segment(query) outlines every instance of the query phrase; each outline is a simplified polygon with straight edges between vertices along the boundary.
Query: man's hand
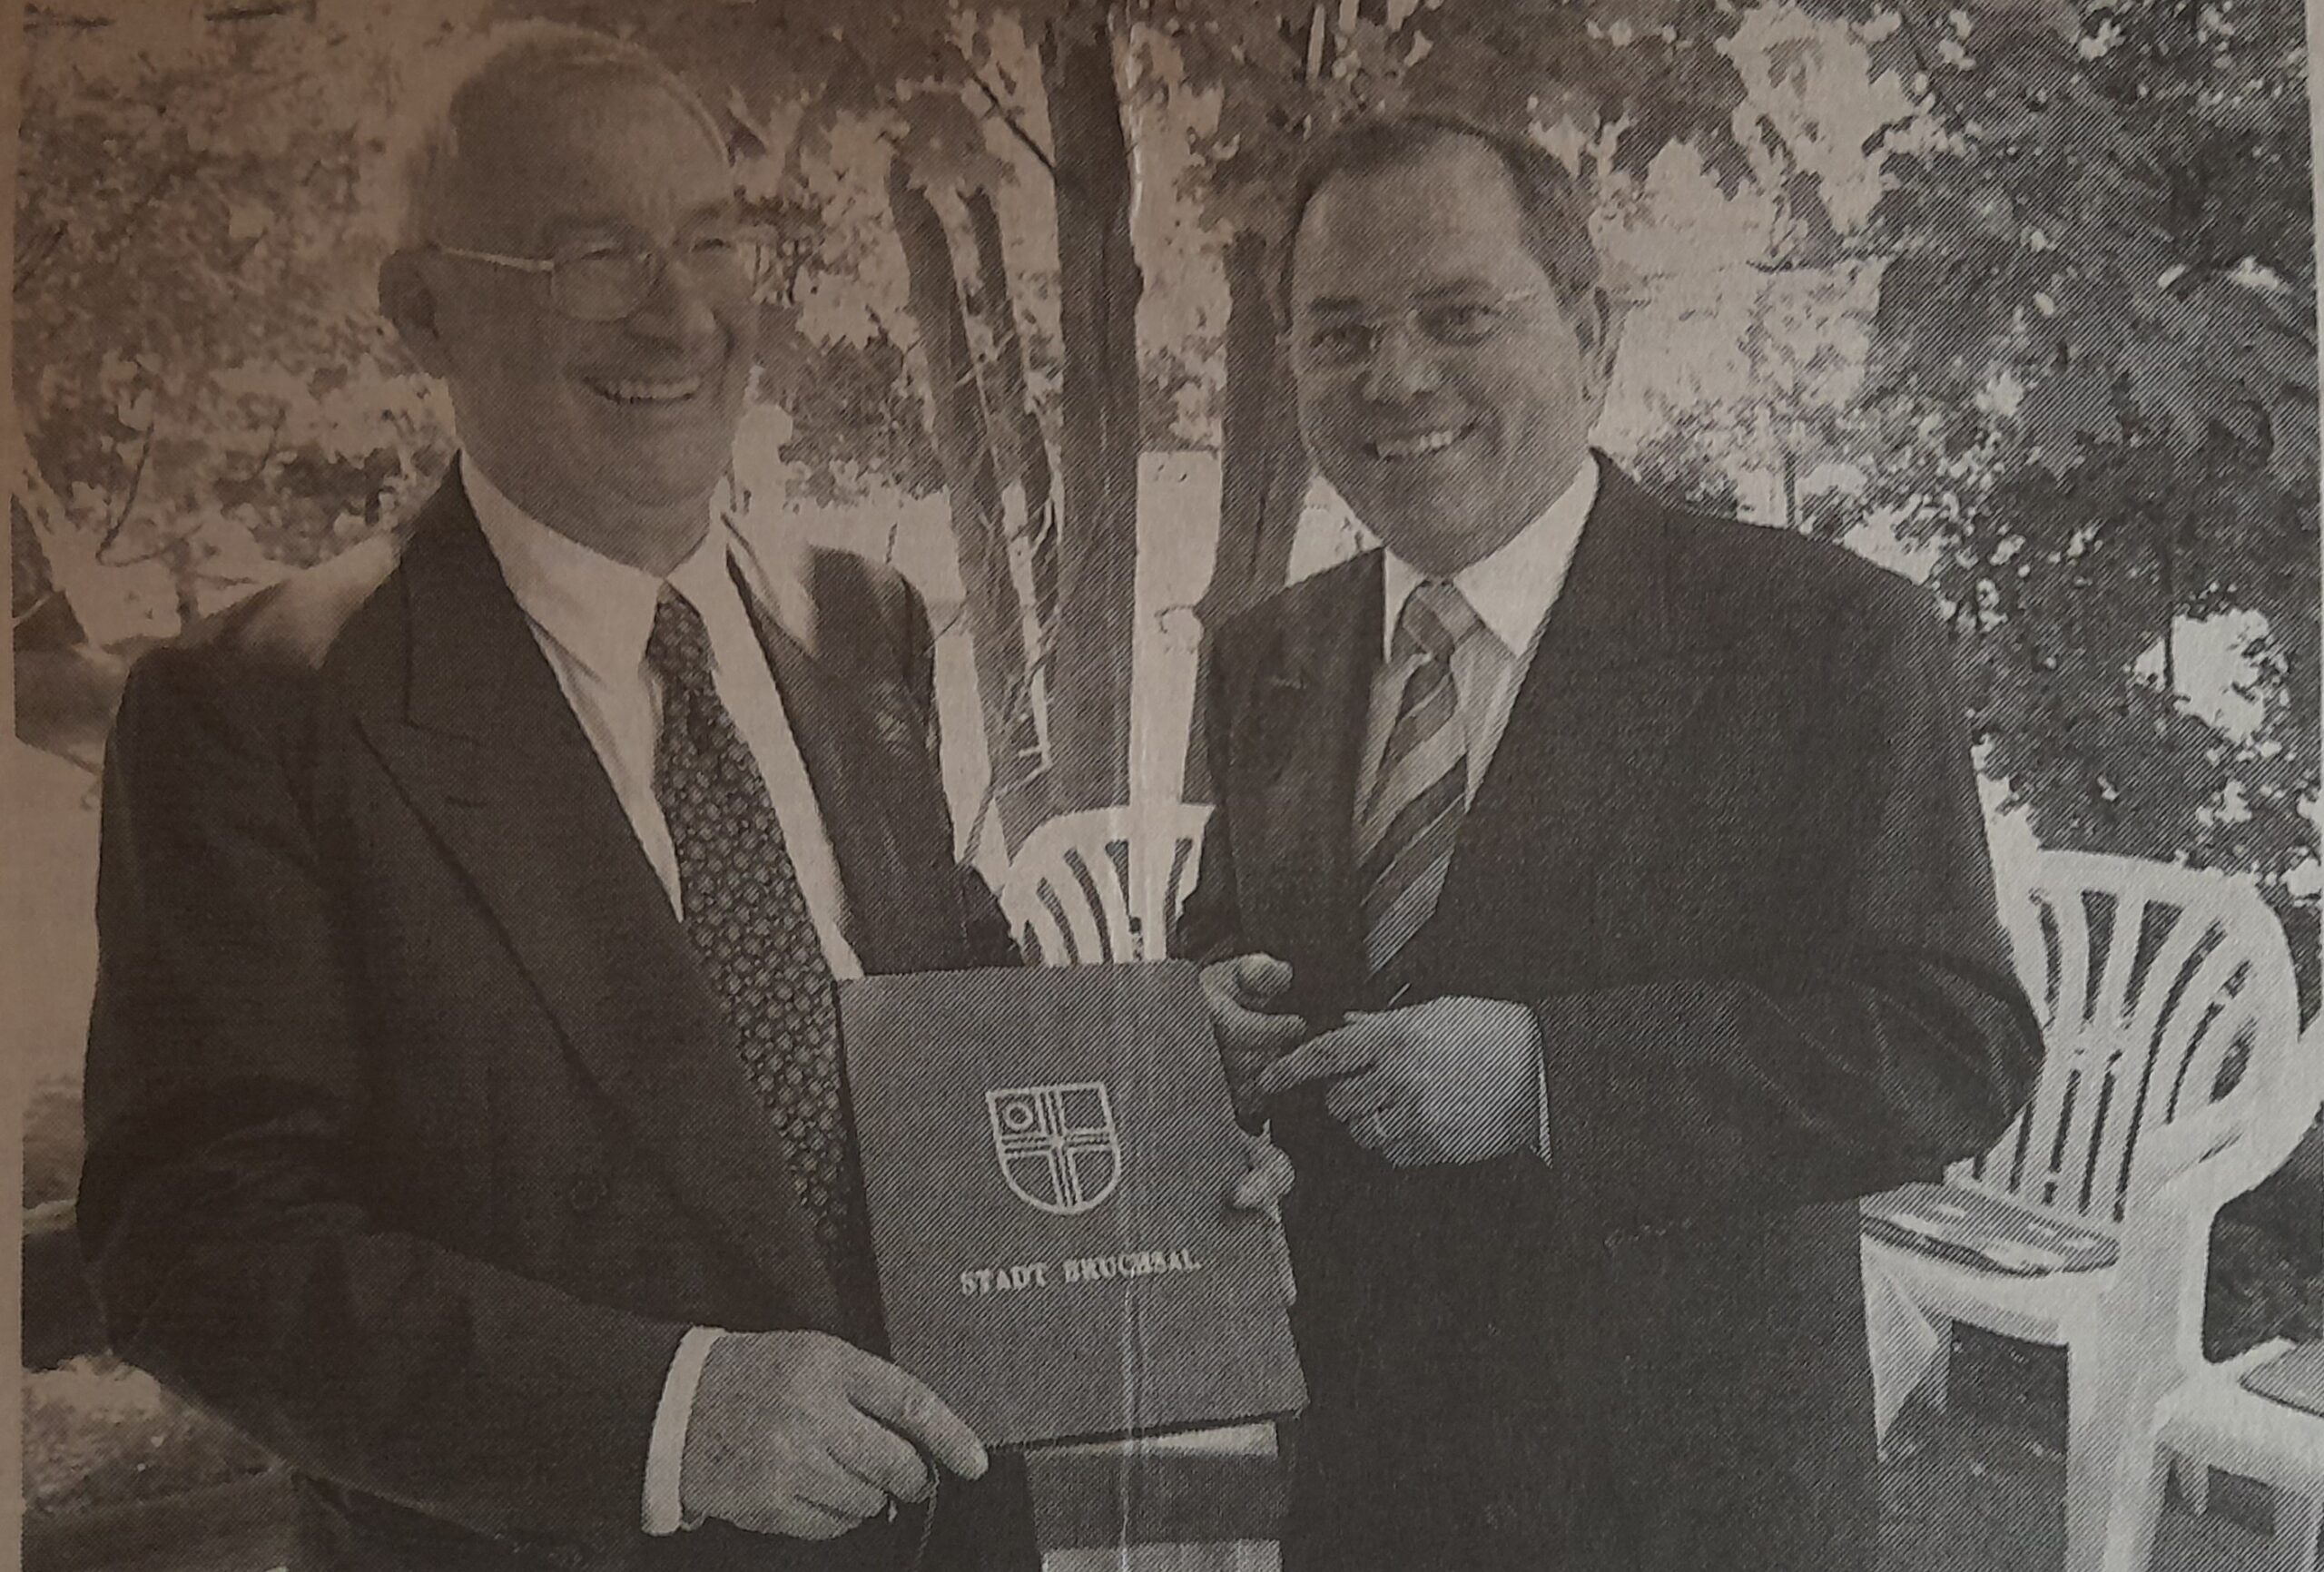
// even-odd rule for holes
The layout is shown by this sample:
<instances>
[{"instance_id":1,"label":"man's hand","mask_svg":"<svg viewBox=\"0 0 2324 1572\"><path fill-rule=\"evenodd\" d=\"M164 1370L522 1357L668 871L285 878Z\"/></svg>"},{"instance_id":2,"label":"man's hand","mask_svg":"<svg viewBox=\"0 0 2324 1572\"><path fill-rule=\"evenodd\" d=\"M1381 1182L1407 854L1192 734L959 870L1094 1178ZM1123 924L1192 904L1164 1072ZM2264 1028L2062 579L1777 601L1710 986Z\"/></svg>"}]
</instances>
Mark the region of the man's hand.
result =
<instances>
[{"instance_id":1,"label":"man's hand","mask_svg":"<svg viewBox=\"0 0 2324 1572\"><path fill-rule=\"evenodd\" d=\"M1326 1106L1358 1143L1400 1166L1476 1162L1531 1147L1538 1138L1539 1027L1530 1008L1510 1001L1457 997L1377 1014L1351 1013L1345 1025L1315 1037L1277 1060L1256 1077L1253 1091L1261 1099L1305 1085L1328 1082Z\"/></svg>"},{"instance_id":2,"label":"man's hand","mask_svg":"<svg viewBox=\"0 0 2324 1572\"><path fill-rule=\"evenodd\" d=\"M1214 963L1202 970L1202 984L1237 1116L1247 1125L1256 1125L1260 1111L1253 1083L1262 1070L1300 1042L1306 1033L1305 1022L1295 1015L1268 1013L1269 1007L1288 990L1293 978L1289 965L1265 954L1252 954Z\"/></svg>"},{"instance_id":3,"label":"man's hand","mask_svg":"<svg viewBox=\"0 0 2324 1572\"><path fill-rule=\"evenodd\" d=\"M923 1500L935 1487L927 1459L957 1476L972 1479L986 1471L987 1457L975 1434L929 1388L904 1371L835 1338L814 1331L722 1336L708 1354L689 1421L681 1469L681 1495L688 1514L719 1518L750 1530L822 1541L843 1534L897 1499Z\"/></svg>"},{"instance_id":4,"label":"man's hand","mask_svg":"<svg viewBox=\"0 0 2324 1572\"><path fill-rule=\"evenodd\" d=\"M1276 1262L1278 1287L1284 1305L1289 1309L1296 1302L1296 1284L1282 1228L1281 1201L1292 1189L1295 1174L1288 1156L1265 1135L1238 1129L1247 1169L1238 1179L1229 1199L1235 1209L1258 1212L1267 1219L1272 1233L1272 1244Z\"/></svg>"}]
</instances>

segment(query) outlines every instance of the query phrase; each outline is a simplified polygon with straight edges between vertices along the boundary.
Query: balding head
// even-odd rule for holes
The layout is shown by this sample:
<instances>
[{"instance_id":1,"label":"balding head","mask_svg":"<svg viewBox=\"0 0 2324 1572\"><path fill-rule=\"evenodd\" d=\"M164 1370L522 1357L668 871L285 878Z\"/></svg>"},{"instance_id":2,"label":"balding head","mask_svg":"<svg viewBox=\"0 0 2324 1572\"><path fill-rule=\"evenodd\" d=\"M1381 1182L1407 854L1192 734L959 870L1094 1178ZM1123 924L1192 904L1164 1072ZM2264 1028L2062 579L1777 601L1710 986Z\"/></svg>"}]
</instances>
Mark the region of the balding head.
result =
<instances>
[{"instance_id":1,"label":"balding head","mask_svg":"<svg viewBox=\"0 0 2324 1572\"><path fill-rule=\"evenodd\" d=\"M696 122L723 160L728 152L725 129L692 86L648 52L633 44L586 29L543 21L497 27L473 46L444 63L420 87L408 119L409 137L397 154L399 244L407 249L475 238L463 232L474 223L478 182L470 178L478 155L487 158L507 141L506 129L538 118L548 106L617 85L642 84L665 93Z\"/></svg>"}]
</instances>

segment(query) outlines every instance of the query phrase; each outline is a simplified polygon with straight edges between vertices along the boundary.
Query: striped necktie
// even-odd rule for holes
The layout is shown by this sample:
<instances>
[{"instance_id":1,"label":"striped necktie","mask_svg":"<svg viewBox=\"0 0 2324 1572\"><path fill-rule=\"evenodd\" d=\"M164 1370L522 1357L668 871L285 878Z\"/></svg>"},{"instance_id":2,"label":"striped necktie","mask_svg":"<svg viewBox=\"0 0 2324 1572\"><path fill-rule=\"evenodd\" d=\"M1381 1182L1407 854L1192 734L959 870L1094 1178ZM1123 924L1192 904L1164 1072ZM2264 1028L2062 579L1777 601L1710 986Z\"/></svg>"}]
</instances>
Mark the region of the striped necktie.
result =
<instances>
[{"instance_id":1,"label":"striped necktie","mask_svg":"<svg viewBox=\"0 0 2324 1572\"><path fill-rule=\"evenodd\" d=\"M1358 817L1355 837L1367 974L1378 976L1394 961L1433 909L1450 863L1466 801L1469 745L1456 692L1452 658L1460 642L1481 624L1473 610L1451 584L1430 581L1413 588L1402 609L1393 650L1393 670L1406 671L1399 704L1373 789Z\"/></svg>"},{"instance_id":2,"label":"striped necktie","mask_svg":"<svg viewBox=\"0 0 2324 1572\"><path fill-rule=\"evenodd\" d=\"M646 647L646 659L663 680L663 703L653 786L665 817L679 870L684 928L730 1027L745 1069L787 1149L793 1188L850 1313L861 1313L870 1264L859 1174L844 1105L834 983L763 776L714 686L707 631L698 610L677 590L665 585Z\"/></svg>"}]
</instances>

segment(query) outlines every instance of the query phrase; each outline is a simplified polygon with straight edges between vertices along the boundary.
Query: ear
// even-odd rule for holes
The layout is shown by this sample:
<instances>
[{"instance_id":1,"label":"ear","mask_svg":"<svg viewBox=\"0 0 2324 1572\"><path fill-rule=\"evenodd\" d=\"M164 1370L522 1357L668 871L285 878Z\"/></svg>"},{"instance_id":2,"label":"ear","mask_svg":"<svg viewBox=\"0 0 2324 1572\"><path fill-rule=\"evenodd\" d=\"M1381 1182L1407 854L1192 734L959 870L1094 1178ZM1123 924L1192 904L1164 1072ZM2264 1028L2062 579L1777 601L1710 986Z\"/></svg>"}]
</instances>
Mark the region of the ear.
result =
<instances>
[{"instance_id":1,"label":"ear","mask_svg":"<svg viewBox=\"0 0 2324 1572\"><path fill-rule=\"evenodd\" d=\"M441 298L419 251L405 248L389 255L381 264L379 280L379 298L382 314L395 326L409 352L422 370L438 378L448 374L450 368L444 326L440 319Z\"/></svg>"},{"instance_id":2,"label":"ear","mask_svg":"<svg viewBox=\"0 0 2324 1572\"><path fill-rule=\"evenodd\" d=\"M1582 309L1584 336L1581 349L1591 370L1592 405L1601 408L1612 377L1625 312L1606 288L1593 289Z\"/></svg>"}]
</instances>

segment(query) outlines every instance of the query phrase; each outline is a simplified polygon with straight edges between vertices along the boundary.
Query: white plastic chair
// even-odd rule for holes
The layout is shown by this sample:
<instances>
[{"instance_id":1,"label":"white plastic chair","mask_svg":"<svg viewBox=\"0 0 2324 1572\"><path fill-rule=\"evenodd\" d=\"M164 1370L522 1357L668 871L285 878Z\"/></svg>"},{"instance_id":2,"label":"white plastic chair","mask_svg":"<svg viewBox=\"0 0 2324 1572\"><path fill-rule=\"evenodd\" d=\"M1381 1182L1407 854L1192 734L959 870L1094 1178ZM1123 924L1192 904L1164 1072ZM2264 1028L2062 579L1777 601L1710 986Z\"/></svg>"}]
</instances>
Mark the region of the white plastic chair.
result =
<instances>
[{"instance_id":1,"label":"white plastic chair","mask_svg":"<svg viewBox=\"0 0 2324 1572\"><path fill-rule=\"evenodd\" d=\"M2239 1193L2238 1174L2193 1163L2142 1200L2123 1233L2117 1288L2126 1313L2108 1355L2133 1417L2121 1458L2104 1557L2105 1572L2147 1572L2169 1477L2175 1464L2191 1469L2204 1480L2214 1467L2261 1482L2271 1489L2273 1560L2289 1572L2318 1572L2324 1524L2324 1417L2250 1390L2243 1377L2284 1354L2290 1345L2278 1339L2214 1364L2201 1349L2207 1254L2219 1208ZM2311 1106L2324 1095L2324 1031L2312 1027L2300 1045L2288 1094ZM2199 1512L2207 1490L2192 1493Z\"/></svg>"},{"instance_id":2,"label":"white plastic chair","mask_svg":"<svg viewBox=\"0 0 2324 1572\"><path fill-rule=\"evenodd\" d=\"M2248 879L2090 853L2048 852L2004 903L2019 971L2044 1027L2046 1066L2030 1105L1988 1154L1949 1170L1945 1189L1965 1207L1992 1208L2059 1237L2112 1242L2141 1223L2136 1200L2190 1173L2225 1198L2250 1189L2281 1163L2315 1119L2323 1088L2303 1069L2293 977L2282 929ZM2138 1297L2115 1292L2120 1267L2111 1260L2073 1271L2043 1269L2039 1251L2014 1250L2009 1272L1866 1237L1867 1269L1886 1273L1940 1332L1927 1390L1942 1406L1951 1321L1965 1321L2004 1335L2066 1349L2068 1368L2067 1568L2081 1572L2099 1565L2112 1478L2132 1383L2104 1347L2150 1309ZM2203 1253L2181 1253L2166 1270L2200 1289Z\"/></svg>"},{"instance_id":3,"label":"white plastic chair","mask_svg":"<svg viewBox=\"0 0 2324 1572\"><path fill-rule=\"evenodd\" d=\"M1049 965L1096 964L1158 959L1167 954L1170 927L1196 877L1200 837L1211 809L1205 805L1163 801L1070 813L1050 819L1029 838L1013 860L1000 892L1000 902L1029 958Z\"/></svg>"}]
</instances>

